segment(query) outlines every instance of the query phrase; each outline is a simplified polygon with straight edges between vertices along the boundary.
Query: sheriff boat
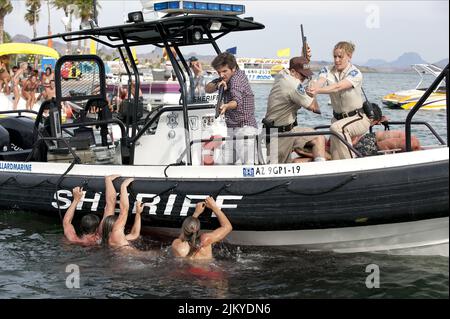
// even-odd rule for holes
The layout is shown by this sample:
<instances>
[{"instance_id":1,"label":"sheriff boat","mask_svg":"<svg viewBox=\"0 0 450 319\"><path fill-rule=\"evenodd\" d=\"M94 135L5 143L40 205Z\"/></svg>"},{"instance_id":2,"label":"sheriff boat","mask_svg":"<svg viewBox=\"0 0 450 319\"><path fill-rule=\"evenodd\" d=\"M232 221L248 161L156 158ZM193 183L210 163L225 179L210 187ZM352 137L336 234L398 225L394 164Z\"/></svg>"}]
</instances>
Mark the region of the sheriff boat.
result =
<instances>
[{"instance_id":1,"label":"sheriff boat","mask_svg":"<svg viewBox=\"0 0 450 319\"><path fill-rule=\"evenodd\" d=\"M210 44L218 54L221 50L216 41L226 35L230 36L237 32L260 32L265 25L243 16L246 7L239 5L186 1L168 1L154 4L154 10L166 13L162 18L144 22L140 12L131 13L127 24L105 27L97 27L35 39L60 38L69 42L88 38L118 50L127 68L130 90L132 81L136 83L134 96L138 96L140 78L130 48L141 45L152 45L166 48L181 88L181 101L146 114L138 100L128 100L118 117L111 116L105 100L106 92L104 64L100 58L91 55L63 56L58 60L56 68L56 97L54 101L43 103L35 121L19 116L0 120L0 185L0 209L19 209L34 212L38 211L56 215L69 207L72 199L71 188L82 184L86 192L77 213L101 212L104 205L104 176L112 173L135 177L130 196L132 201L143 200L146 207L142 216L144 229L154 234L177 236L184 217L193 213L195 203L209 195L213 196L229 217L234 229L227 239L232 244L249 245L289 246L301 249L343 252L377 252L448 255L449 219L449 145L428 125L437 142L423 150L335 161L295 164L267 164L263 151L253 165L203 165L203 147L210 137L209 130L214 123L217 105L213 103L192 103L193 92L187 88L194 78L179 48L183 47ZM415 114L438 84L445 78L448 87L449 66L447 66L408 114L404 122L393 123L405 128L407 150L411 150L411 126L429 124L412 120ZM82 62L92 65L80 81L61 80L61 69L65 62ZM77 121L62 124L59 116L62 103L81 105ZM217 218L211 214L202 217L203 228L212 229L218 226ZM93 106L98 110L94 119L89 111ZM261 145L265 141L257 136L251 136ZM325 129L318 133L328 135L334 134ZM282 133L280 139L294 134ZM46 109L51 116L41 116Z\"/></svg>"}]
</instances>

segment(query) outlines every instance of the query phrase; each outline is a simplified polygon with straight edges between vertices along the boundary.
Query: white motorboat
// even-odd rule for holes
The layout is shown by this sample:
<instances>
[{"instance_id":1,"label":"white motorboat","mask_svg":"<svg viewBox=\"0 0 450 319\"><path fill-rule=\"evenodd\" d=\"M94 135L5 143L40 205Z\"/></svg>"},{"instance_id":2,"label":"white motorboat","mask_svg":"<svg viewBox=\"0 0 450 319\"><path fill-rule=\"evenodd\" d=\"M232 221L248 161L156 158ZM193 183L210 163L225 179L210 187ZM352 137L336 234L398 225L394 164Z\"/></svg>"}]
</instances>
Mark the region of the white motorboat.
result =
<instances>
[{"instance_id":1,"label":"white motorboat","mask_svg":"<svg viewBox=\"0 0 450 319\"><path fill-rule=\"evenodd\" d=\"M237 62L240 69L244 71L250 83L274 83L274 78L282 69L287 69L289 64L289 60L283 59L276 59L254 58L237 58Z\"/></svg>"},{"instance_id":2,"label":"white motorboat","mask_svg":"<svg viewBox=\"0 0 450 319\"><path fill-rule=\"evenodd\" d=\"M442 69L432 64L415 64L411 67L420 75L420 80L414 89L404 90L392 93L389 94L383 97L382 101L388 108L409 110L413 108L428 88L422 86L426 75L430 75L436 78L442 73ZM431 95L427 99L421 109L426 110L441 110L446 109L446 90L445 83L440 83L440 85L434 89Z\"/></svg>"}]
</instances>

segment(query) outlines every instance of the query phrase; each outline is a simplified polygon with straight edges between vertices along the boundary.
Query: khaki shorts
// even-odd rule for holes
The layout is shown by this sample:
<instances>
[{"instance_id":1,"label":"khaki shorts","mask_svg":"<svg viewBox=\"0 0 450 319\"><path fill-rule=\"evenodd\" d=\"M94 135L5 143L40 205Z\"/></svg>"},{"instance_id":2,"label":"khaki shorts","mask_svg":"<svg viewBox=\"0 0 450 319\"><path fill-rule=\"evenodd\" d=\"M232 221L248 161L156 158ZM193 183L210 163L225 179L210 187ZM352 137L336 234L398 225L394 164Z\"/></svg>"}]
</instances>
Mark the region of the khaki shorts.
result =
<instances>
[{"instance_id":1,"label":"khaki shorts","mask_svg":"<svg viewBox=\"0 0 450 319\"><path fill-rule=\"evenodd\" d=\"M292 163L291 154L296 148L304 149L306 144L311 141L317 137L315 134L310 136L304 136L290 137L278 138L272 139L270 145L269 150L270 158L269 162L273 164L278 163ZM315 132L315 130L311 128L306 128L296 127L288 133L294 133ZM278 149L278 159L275 155L276 149Z\"/></svg>"}]
</instances>

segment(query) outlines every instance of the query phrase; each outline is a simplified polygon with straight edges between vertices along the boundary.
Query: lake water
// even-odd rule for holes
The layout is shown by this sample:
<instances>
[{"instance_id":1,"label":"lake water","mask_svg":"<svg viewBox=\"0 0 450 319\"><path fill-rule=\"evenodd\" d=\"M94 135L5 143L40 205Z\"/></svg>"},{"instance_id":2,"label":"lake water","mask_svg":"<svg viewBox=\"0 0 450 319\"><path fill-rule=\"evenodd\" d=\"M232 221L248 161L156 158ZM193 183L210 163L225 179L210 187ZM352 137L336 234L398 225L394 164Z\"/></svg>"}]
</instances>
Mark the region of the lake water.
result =
<instances>
[{"instance_id":1,"label":"lake water","mask_svg":"<svg viewBox=\"0 0 450 319\"><path fill-rule=\"evenodd\" d=\"M84 248L68 245L62 239L62 229L58 216L45 216L30 212L2 211L0 215L0 298L197 298L418 298L449 298L449 259L444 257L396 256L377 254L340 254L325 252L286 251L281 249L217 245L214 251L217 259L207 264L193 264L170 257L168 244L144 239L140 243L147 250L137 255L126 256L100 248ZM369 99L381 106L381 97L394 90L411 88L415 86L417 78L414 74L365 74L365 86ZM331 107L327 105L328 98L321 96L319 100L322 110L321 116L301 111L298 118L301 125L310 126L328 124L331 118ZM426 121L433 125L442 137L446 139L445 120L445 111L420 111L416 119ZM257 101L257 118L261 122L271 85L253 85ZM365 285L371 269L378 266L380 277L379 288L370 289ZM399 121L405 119L407 112L399 110L385 110L385 114L392 120ZM426 143L437 144L423 129L413 131ZM79 269L79 288L69 279Z\"/></svg>"}]
</instances>

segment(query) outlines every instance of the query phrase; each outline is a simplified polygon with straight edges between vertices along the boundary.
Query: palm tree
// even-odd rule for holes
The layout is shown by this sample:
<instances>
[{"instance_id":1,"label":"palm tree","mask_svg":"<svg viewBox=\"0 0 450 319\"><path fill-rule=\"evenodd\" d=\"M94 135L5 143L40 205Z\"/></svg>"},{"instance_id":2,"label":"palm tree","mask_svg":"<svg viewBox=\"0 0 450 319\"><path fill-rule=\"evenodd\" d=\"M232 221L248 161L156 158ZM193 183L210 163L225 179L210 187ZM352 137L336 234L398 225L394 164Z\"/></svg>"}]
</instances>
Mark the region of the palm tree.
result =
<instances>
[{"instance_id":1,"label":"palm tree","mask_svg":"<svg viewBox=\"0 0 450 319\"><path fill-rule=\"evenodd\" d=\"M48 21L48 35L50 36L52 34L51 29L51 21L50 16L51 18L50 5L50 0L46 0L47 5ZM54 46L51 44L53 44L52 39L49 39L48 42L48 46L50 47Z\"/></svg>"},{"instance_id":2,"label":"palm tree","mask_svg":"<svg viewBox=\"0 0 450 319\"><path fill-rule=\"evenodd\" d=\"M4 32L3 39L4 43L11 43L12 39L11 35L7 32Z\"/></svg>"},{"instance_id":3,"label":"palm tree","mask_svg":"<svg viewBox=\"0 0 450 319\"><path fill-rule=\"evenodd\" d=\"M37 32L36 28L37 24L39 21L39 14L41 6L41 1L39 0L26 0L27 12L24 17L27 22L32 26L33 30L33 37L36 38L37 36Z\"/></svg>"},{"instance_id":4,"label":"palm tree","mask_svg":"<svg viewBox=\"0 0 450 319\"><path fill-rule=\"evenodd\" d=\"M0 44L2 44L4 40L4 20L5 16L9 14L13 11L13 7L10 0L0 0Z\"/></svg>"},{"instance_id":5,"label":"palm tree","mask_svg":"<svg viewBox=\"0 0 450 319\"><path fill-rule=\"evenodd\" d=\"M53 0L52 3L53 6L58 9L62 9L64 11L66 18L69 18L69 23L65 24L65 28L66 32L71 32L72 30L71 22L74 11L73 7L75 0ZM70 41L67 41L67 48L68 54L72 54L72 46Z\"/></svg>"},{"instance_id":6,"label":"palm tree","mask_svg":"<svg viewBox=\"0 0 450 319\"><path fill-rule=\"evenodd\" d=\"M81 20L81 24L87 24L90 19L95 19L94 14L94 1L92 0L75 0L75 4L77 5L79 9L79 14L78 12L79 17ZM87 41L85 38L84 43L84 52L87 48ZM95 2L96 8L96 12L100 7L100 6L97 1ZM78 49L80 49L81 44L79 41L78 45Z\"/></svg>"}]
</instances>

